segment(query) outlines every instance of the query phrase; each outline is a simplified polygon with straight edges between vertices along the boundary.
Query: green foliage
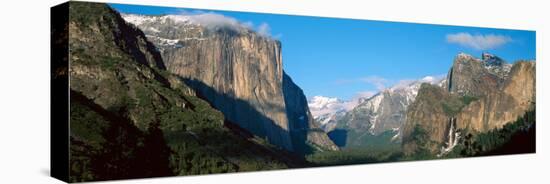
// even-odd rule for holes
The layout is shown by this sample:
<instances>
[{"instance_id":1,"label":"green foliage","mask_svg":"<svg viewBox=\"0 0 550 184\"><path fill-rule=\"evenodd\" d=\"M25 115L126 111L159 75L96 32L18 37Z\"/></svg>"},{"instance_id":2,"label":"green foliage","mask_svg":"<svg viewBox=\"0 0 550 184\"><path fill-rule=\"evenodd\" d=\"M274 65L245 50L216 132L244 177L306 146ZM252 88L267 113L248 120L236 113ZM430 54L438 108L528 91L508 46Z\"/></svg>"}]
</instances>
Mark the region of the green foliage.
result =
<instances>
[{"instance_id":1,"label":"green foliage","mask_svg":"<svg viewBox=\"0 0 550 184\"><path fill-rule=\"evenodd\" d=\"M460 112L463 108L472 102L478 100L479 98L474 96L466 95L458 97L454 96L448 97L450 98L446 100L441 103L443 111L449 116L454 116Z\"/></svg>"},{"instance_id":2,"label":"green foliage","mask_svg":"<svg viewBox=\"0 0 550 184\"><path fill-rule=\"evenodd\" d=\"M477 100L480 98L473 96L469 95L465 95L461 97L461 100L464 105L465 106L466 106L472 102Z\"/></svg>"},{"instance_id":3,"label":"green foliage","mask_svg":"<svg viewBox=\"0 0 550 184\"><path fill-rule=\"evenodd\" d=\"M207 147L201 145L191 133L186 134L172 135L170 136L171 142L169 144L174 153L170 157L170 165L175 173L178 175L201 174L226 172L234 172L238 170L237 166L226 160L222 157L216 155L214 150L211 150ZM176 140L182 143L175 143Z\"/></svg>"},{"instance_id":4,"label":"green foliage","mask_svg":"<svg viewBox=\"0 0 550 184\"><path fill-rule=\"evenodd\" d=\"M101 148L100 146L106 141L102 135L100 134L104 131L109 127L109 122L99 115L88 109L79 103L71 103L70 106L71 112L70 118L70 122L74 122L71 125L71 136L76 135L82 139L87 140L88 144L93 147L97 149Z\"/></svg>"},{"instance_id":5,"label":"green foliage","mask_svg":"<svg viewBox=\"0 0 550 184\"><path fill-rule=\"evenodd\" d=\"M76 2L72 1L74 2L70 2L69 11L69 20L72 21L80 23L84 25L87 25L99 22L98 19L112 18L112 14L110 11L110 9L105 6L105 4L96 3L80 2Z\"/></svg>"},{"instance_id":6,"label":"green foliage","mask_svg":"<svg viewBox=\"0 0 550 184\"><path fill-rule=\"evenodd\" d=\"M487 153L487 152L498 148L511 140L512 136L516 133L521 131L525 131L532 126L535 126L536 119L535 114L535 110L527 112L523 117L518 118L515 122L506 124L502 128L489 131L485 133L479 134L476 136L473 144L471 149L475 150L476 153L481 154Z\"/></svg>"},{"instance_id":7,"label":"green foliage","mask_svg":"<svg viewBox=\"0 0 550 184\"><path fill-rule=\"evenodd\" d=\"M416 148L414 153L412 157L415 160L433 159L433 155L431 152L431 147L435 144L429 137L428 131L418 124L416 124L411 135L413 141L416 145Z\"/></svg>"},{"instance_id":8,"label":"green foliage","mask_svg":"<svg viewBox=\"0 0 550 184\"><path fill-rule=\"evenodd\" d=\"M369 149L387 149L392 148L398 146L400 146L400 144L401 143L392 141L392 139L395 134L396 133L390 130L388 131L382 132L381 134L377 135L373 135L369 132L364 132L348 131L347 135L348 137L348 142L344 148L359 147Z\"/></svg>"},{"instance_id":9,"label":"green foliage","mask_svg":"<svg viewBox=\"0 0 550 184\"><path fill-rule=\"evenodd\" d=\"M152 48L140 47L138 35L139 31L127 26L107 4L76 2L70 2L70 30L74 33L69 40L70 50L71 68L83 74L71 76L71 95L81 95L81 101L71 97L71 136L70 177L71 181L83 181L178 175L200 174L286 168L293 158L288 154L257 138L249 138L233 131L224 125L224 116L207 102L197 97L187 94L189 87L182 83L173 85L174 76L157 66L149 66L148 56L154 55Z\"/></svg>"},{"instance_id":10,"label":"green foliage","mask_svg":"<svg viewBox=\"0 0 550 184\"><path fill-rule=\"evenodd\" d=\"M115 68L116 65L119 60L121 60L121 58L110 56L101 56L100 60L99 58L101 65L101 67L108 69L112 69Z\"/></svg>"},{"instance_id":11,"label":"green foliage","mask_svg":"<svg viewBox=\"0 0 550 184\"><path fill-rule=\"evenodd\" d=\"M536 117L535 110L530 110L524 114L524 115L513 122L505 124L502 128L490 130L490 131L482 133L468 132L466 134L460 143L447 157L454 157L477 156L492 154L500 150L506 145L514 141L521 142L520 145L512 145L512 148L506 152L502 152L502 154L513 153L520 153L526 150L534 150L534 142L524 142L527 141L532 141L527 139L522 139L525 137L530 137L535 135L533 129L536 123ZM521 141L517 141L516 139L521 139Z\"/></svg>"},{"instance_id":12,"label":"green foliage","mask_svg":"<svg viewBox=\"0 0 550 184\"><path fill-rule=\"evenodd\" d=\"M124 113L113 113L106 110L86 98L75 91L71 91L71 109L70 165L70 178L71 182L145 177L164 176L173 175L168 165L168 157L170 153L170 149L166 146L162 132L154 123L149 127L147 131L143 132L138 129L128 120L118 115Z\"/></svg>"},{"instance_id":13,"label":"green foliage","mask_svg":"<svg viewBox=\"0 0 550 184\"><path fill-rule=\"evenodd\" d=\"M341 135L337 135L331 134L331 139L337 138L339 136L345 136L346 142L345 146L339 151L318 151L306 156L306 160L314 166L321 166L342 165L371 163L390 162L399 160L402 156L401 148L401 144L397 142L392 142L391 140L394 135L393 131L387 131L377 135L373 135L369 133L361 133L351 130Z\"/></svg>"},{"instance_id":14,"label":"green foliage","mask_svg":"<svg viewBox=\"0 0 550 184\"><path fill-rule=\"evenodd\" d=\"M347 149L339 151L329 151L319 152L306 156L306 160L311 163L315 166L323 166L342 165L357 164L376 163L398 161L402 156L402 154L399 147L392 147L394 148L380 149Z\"/></svg>"}]
</instances>

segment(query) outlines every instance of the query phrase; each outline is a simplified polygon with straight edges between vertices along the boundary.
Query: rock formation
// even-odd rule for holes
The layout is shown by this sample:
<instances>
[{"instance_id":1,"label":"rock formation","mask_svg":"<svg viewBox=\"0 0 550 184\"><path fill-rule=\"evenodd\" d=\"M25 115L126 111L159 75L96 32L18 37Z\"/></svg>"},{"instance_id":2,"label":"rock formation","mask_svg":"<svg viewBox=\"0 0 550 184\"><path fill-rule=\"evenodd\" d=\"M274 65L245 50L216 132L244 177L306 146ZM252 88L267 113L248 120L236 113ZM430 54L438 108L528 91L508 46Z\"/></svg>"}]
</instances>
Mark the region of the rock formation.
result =
<instances>
[{"instance_id":1,"label":"rock formation","mask_svg":"<svg viewBox=\"0 0 550 184\"><path fill-rule=\"evenodd\" d=\"M408 117L404 131L404 139L403 146L405 153L409 154L415 151L417 143L411 139L414 127L418 125L426 130L429 134L430 141L434 143L430 148L431 152L436 152L443 142L447 141L452 122L456 122L456 129L477 132L484 132L501 127L507 123L512 122L521 116L535 104L535 61L518 61L512 65L493 55L486 53L482 54L482 59L478 59L469 55L461 53L455 59L452 67L442 88L435 86L423 85L420 90L417 99L410 107L407 113Z\"/></svg>"},{"instance_id":2,"label":"rock formation","mask_svg":"<svg viewBox=\"0 0 550 184\"><path fill-rule=\"evenodd\" d=\"M408 107L415 99L419 89L422 83L436 84L438 85L442 82L440 77L427 76L421 79L403 82L392 87L381 91L371 97L358 100L358 104L350 110L345 112L340 116L336 113L329 119L324 119L329 126L331 122L337 122L333 130L337 129L336 132L340 132L345 131L346 147L353 147L358 148L370 146L367 142L371 142L371 140L379 138L387 144L401 143L401 129L406 119L406 112ZM338 139L344 139L335 137L338 135L329 132L331 138Z\"/></svg>"},{"instance_id":3,"label":"rock formation","mask_svg":"<svg viewBox=\"0 0 550 184\"><path fill-rule=\"evenodd\" d=\"M185 15L150 16L130 15L124 15L125 19L139 27L144 31L161 52L168 71L179 76L217 109L223 112L229 122L234 123L258 136L266 139L271 143L279 146L288 150L303 149L294 147L292 136L298 137L295 132L300 132L305 136L310 128L307 104L301 102L306 98L300 98L303 94L300 88L293 84L291 80L285 81L289 77L284 75L281 52L281 43L267 36L259 34L232 19L218 15L218 19L225 24L210 24L201 22L200 16L214 16L216 15ZM331 150L330 140L321 140L316 138L309 141Z\"/></svg>"},{"instance_id":4,"label":"rock formation","mask_svg":"<svg viewBox=\"0 0 550 184\"><path fill-rule=\"evenodd\" d=\"M69 76L70 98L70 149L70 181L74 182L100 180L215 173L277 169L304 164L301 157L279 149L233 127L225 126L223 114L201 98L197 97L198 94L178 77L168 72L157 47L152 44L141 30L125 21L117 12L104 3L69 2L65 5L68 9L69 15L68 21L59 24L64 26L53 30L53 35L68 34L68 39L53 39L56 44L69 46L69 54L62 53L69 57L65 66L56 66L53 71ZM280 104L284 104L282 96Z\"/></svg>"}]
</instances>

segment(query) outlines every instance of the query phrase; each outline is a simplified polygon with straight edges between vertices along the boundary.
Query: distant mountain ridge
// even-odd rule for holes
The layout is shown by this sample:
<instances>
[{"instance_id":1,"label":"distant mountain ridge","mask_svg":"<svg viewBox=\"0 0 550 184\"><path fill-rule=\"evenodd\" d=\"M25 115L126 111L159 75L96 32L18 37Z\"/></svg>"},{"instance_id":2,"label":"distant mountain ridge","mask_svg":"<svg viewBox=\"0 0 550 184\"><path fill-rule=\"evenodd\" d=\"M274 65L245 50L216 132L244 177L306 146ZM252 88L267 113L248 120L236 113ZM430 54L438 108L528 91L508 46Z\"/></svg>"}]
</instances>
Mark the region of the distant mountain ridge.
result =
<instances>
[{"instance_id":1,"label":"distant mountain ridge","mask_svg":"<svg viewBox=\"0 0 550 184\"><path fill-rule=\"evenodd\" d=\"M368 99L354 108L351 112L347 114L345 118L350 117L345 126L355 129L368 130L368 132L374 135L377 135L385 131L399 129L404 122L405 118L405 112L409 104L413 102L416 97L421 84L426 83L439 85L443 78L436 78L432 76L427 76L421 79L409 82L408 84L401 84L382 91Z\"/></svg>"},{"instance_id":2,"label":"distant mountain ridge","mask_svg":"<svg viewBox=\"0 0 550 184\"><path fill-rule=\"evenodd\" d=\"M384 136L392 135L386 140L388 143L401 141L401 135L400 130L405 121L406 115L406 110L409 104L413 102L422 83L428 83L438 85L443 85L444 81L442 77L427 76L420 79L403 82L379 92L370 97L364 98L359 98L354 101L343 101L336 98L317 96L312 98L309 103L310 109L316 114L315 119L321 124L323 129L331 135L332 131L339 132L346 131L346 146L360 148L366 146L364 138L371 137L375 137L385 133ZM332 133L331 139L342 139L341 134Z\"/></svg>"},{"instance_id":3,"label":"distant mountain ridge","mask_svg":"<svg viewBox=\"0 0 550 184\"><path fill-rule=\"evenodd\" d=\"M321 96L315 96L308 101L308 105L316 122L322 127L324 131L329 132L335 128L337 120L343 116L346 112L352 109L367 98L359 98L348 101L344 101L337 98L333 98Z\"/></svg>"}]
</instances>

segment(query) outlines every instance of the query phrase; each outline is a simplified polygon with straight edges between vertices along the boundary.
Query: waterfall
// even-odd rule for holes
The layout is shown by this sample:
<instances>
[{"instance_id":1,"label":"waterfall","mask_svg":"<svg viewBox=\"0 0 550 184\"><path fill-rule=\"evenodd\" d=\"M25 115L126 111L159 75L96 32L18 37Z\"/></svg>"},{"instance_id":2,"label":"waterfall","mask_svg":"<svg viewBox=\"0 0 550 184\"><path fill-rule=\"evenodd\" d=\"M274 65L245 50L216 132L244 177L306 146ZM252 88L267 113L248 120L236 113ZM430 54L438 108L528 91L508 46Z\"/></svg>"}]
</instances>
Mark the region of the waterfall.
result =
<instances>
[{"instance_id":1,"label":"waterfall","mask_svg":"<svg viewBox=\"0 0 550 184\"><path fill-rule=\"evenodd\" d=\"M437 157L440 157L452 151L453 149L458 143L460 137L460 133L456 130L456 119L457 118L453 117L449 119L449 130L447 136L447 140L445 144L441 149L439 154L437 154Z\"/></svg>"},{"instance_id":2,"label":"waterfall","mask_svg":"<svg viewBox=\"0 0 550 184\"><path fill-rule=\"evenodd\" d=\"M449 127L448 138L447 145L449 146L453 145L454 139L455 139L454 132L455 130L454 125L456 121L456 118L451 118L450 129Z\"/></svg>"}]
</instances>

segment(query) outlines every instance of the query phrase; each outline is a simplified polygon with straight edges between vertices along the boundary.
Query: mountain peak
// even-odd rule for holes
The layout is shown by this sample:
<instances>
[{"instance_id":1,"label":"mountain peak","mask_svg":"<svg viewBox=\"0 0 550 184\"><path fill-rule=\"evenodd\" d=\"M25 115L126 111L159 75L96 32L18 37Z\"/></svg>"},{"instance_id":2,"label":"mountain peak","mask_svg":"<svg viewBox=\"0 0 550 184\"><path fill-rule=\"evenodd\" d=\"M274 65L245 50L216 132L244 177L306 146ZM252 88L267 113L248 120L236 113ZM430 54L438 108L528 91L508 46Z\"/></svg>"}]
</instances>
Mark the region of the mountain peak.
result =
<instances>
[{"instance_id":1,"label":"mountain peak","mask_svg":"<svg viewBox=\"0 0 550 184\"><path fill-rule=\"evenodd\" d=\"M163 30L168 30L176 28L180 29L179 32L191 32L190 37L205 36L202 34L209 34L205 32L211 32L212 34L216 34L216 32L222 32L230 34L249 34L261 36L267 38L272 39L270 35L264 31L267 28L258 27L256 28L251 22L242 22L234 18L214 13L179 14L155 15L149 15L127 14L122 13L121 16L128 22L142 29L147 35L157 36L161 35L166 36L173 35L173 33L163 33ZM199 32L200 34L195 34L192 32Z\"/></svg>"},{"instance_id":2,"label":"mountain peak","mask_svg":"<svg viewBox=\"0 0 550 184\"><path fill-rule=\"evenodd\" d=\"M496 56L488 52L483 52L482 55L482 60L485 60L490 58L494 58Z\"/></svg>"},{"instance_id":3,"label":"mountain peak","mask_svg":"<svg viewBox=\"0 0 550 184\"><path fill-rule=\"evenodd\" d=\"M483 52L485 53L482 53L482 61L487 65L500 66L506 63L505 61L498 57L494 55L487 52Z\"/></svg>"},{"instance_id":4,"label":"mountain peak","mask_svg":"<svg viewBox=\"0 0 550 184\"><path fill-rule=\"evenodd\" d=\"M469 59L478 60L478 59L471 55L463 52L461 52L456 56L455 61L456 59L460 60Z\"/></svg>"},{"instance_id":5,"label":"mountain peak","mask_svg":"<svg viewBox=\"0 0 550 184\"><path fill-rule=\"evenodd\" d=\"M340 110L341 108L342 101L340 99L333 97L317 96L315 96L308 101L308 105L312 111L313 115L316 116L320 114L316 113L317 110L334 109Z\"/></svg>"}]
</instances>

